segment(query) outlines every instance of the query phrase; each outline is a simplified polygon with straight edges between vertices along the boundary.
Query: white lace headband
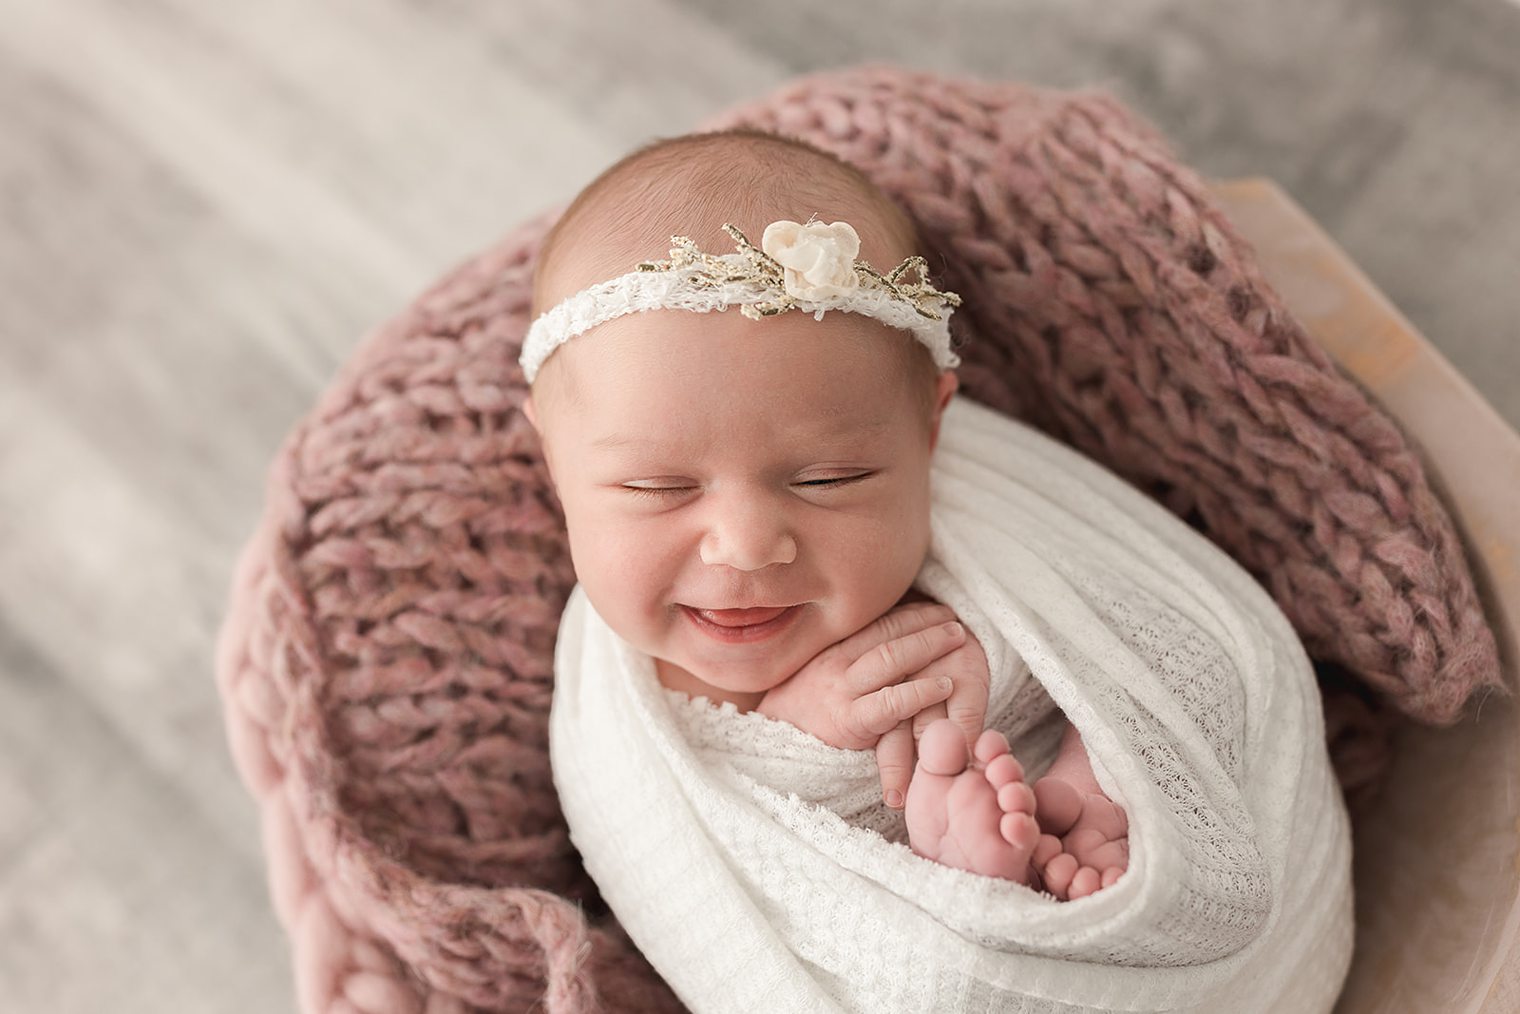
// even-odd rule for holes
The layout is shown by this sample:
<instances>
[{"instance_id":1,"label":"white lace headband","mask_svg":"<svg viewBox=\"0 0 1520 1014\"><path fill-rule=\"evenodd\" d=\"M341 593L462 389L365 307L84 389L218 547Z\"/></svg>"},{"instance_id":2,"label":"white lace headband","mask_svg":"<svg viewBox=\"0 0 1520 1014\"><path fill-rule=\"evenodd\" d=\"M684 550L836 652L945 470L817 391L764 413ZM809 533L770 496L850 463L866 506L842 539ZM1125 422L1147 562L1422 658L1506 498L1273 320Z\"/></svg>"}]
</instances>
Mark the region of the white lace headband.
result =
<instances>
[{"instance_id":1,"label":"white lace headband","mask_svg":"<svg viewBox=\"0 0 1520 1014\"><path fill-rule=\"evenodd\" d=\"M528 383L532 384L542 363L564 342L604 322L629 313L659 308L677 308L706 313L738 305L745 315L756 320L795 308L810 312L820 321L828 308L858 313L911 333L930 350L940 371L960 365L960 357L951 351L948 318L962 299L954 292L942 292L929 285L925 260L915 254L884 277L864 262L855 260L861 241L849 222L815 223L780 220L768 224L757 250L732 223L722 226L736 242L740 252L722 255L703 254L687 236L671 236L670 260L639 262L635 271L583 289L541 314L527 330L519 360ZM920 281L907 283L902 277L916 268Z\"/></svg>"}]
</instances>

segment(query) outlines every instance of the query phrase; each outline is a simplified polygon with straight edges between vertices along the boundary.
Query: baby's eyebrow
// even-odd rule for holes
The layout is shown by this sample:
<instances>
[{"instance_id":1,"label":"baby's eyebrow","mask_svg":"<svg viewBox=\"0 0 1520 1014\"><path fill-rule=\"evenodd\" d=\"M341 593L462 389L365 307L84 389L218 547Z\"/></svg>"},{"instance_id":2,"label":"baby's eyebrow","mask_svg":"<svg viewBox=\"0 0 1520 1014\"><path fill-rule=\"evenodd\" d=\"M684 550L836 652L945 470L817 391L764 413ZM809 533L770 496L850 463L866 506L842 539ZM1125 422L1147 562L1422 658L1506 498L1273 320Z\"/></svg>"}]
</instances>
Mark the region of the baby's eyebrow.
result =
<instances>
[{"instance_id":1,"label":"baby's eyebrow","mask_svg":"<svg viewBox=\"0 0 1520 1014\"><path fill-rule=\"evenodd\" d=\"M892 419L879 419L848 430L833 429L817 434L814 438L821 442L831 440L843 440L865 435L875 434L892 426ZM625 433L613 433L594 440L590 446L594 448L615 448L644 445L661 446L663 441L641 437Z\"/></svg>"}]
</instances>

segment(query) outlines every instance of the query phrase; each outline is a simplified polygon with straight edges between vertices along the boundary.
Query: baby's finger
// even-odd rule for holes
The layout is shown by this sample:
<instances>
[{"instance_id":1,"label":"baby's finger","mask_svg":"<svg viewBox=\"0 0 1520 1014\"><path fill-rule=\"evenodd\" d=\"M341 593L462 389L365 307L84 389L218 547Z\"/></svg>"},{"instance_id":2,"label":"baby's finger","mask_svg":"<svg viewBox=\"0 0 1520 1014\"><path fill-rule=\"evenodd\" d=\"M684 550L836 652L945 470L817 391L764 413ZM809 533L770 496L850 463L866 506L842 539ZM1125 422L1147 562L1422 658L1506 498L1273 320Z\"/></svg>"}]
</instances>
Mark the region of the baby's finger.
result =
<instances>
[{"instance_id":1,"label":"baby's finger","mask_svg":"<svg viewBox=\"0 0 1520 1014\"><path fill-rule=\"evenodd\" d=\"M915 760L915 746L908 723L905 719L880 737L877 743L876 752L884 800L888 806L894 809L902 809Z\"/></svg>"},{"instance_id":2,"label":"baby's finger","mask_svg":"<svg viewBox=\"0 0 1520 1014\"><path fill-rule=\"evenodd\" d=\"M852 663L884 643L956 618L956 614L947 606L934 602L916 602L895 607L832 647Z\"/></svg>"},{"instance_id":3,"label":"baby's finger","mask_svg":"<svg viewBox=\"0 0 1520 1014\"><path fill-rule=\"evenodd\" d=\"M859 697L890 684L894 684L917 672L939 657L953 650L965 640L965 629L957 622L951 621L921 629L881 643L850 664L845 671L845 684L850 694Z\"/></svg>"},{"instance_id":4,"label":"baby's finger","mask_svg":"<svg viewBox=\"0 0 1520 1014\"><path fill-rule=\"evenodd\" d=\"M850 717L855 728L861 735L880 736L885 734L900 722L911 717L919 711L944 699L953 689L953 683L945 677L931 679L913 680L888 686L853 701L850 707Z\"/></svg>"},{"instance_id":5,"label":"baby's finger","mask_svg":"<svg viewBox=\"0 0 1520 1014\"><path fill-rule=\"evenodd\" d=\"M980 678L955 678L955 687L946 703L947 717L957 724L966 736L968 745L973 748L984 729L989 696L989 685Z\"/></svg>"}]
</instances>

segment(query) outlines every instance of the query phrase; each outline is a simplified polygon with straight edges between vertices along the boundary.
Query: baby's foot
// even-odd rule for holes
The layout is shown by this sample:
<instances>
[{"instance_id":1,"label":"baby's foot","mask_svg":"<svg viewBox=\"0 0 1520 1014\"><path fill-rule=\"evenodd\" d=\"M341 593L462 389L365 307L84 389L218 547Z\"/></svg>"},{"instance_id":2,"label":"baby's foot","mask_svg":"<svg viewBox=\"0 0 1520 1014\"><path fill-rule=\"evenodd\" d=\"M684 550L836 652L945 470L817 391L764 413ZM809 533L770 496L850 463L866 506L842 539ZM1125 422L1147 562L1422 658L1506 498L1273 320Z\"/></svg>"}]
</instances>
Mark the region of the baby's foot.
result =
<instances>
[{"instance_id":1,"label":"baby's foot","mask_svg":"<svg viewBox=\"0 0 1520 1014\"><path fill-rule=\"evenodd\" d=\"M932 723L920 737L918 763L907 791L904 814L911 846L917 854L944 864L977 873L1030 884L1033 873L1030 861L1040 833L1034 816L1036 801L1033 791L1025 782L1022 767L1010 752L1006 738L996 730L986 729L976 743L975 760L968 764L965 736L954 722L942 718Z\"/></svg>"},{"instance_id":2,"label":"baby's foot","mask_svg":"<svg viewBox=\"0 0 1520 1014\"><path fill-rule=\"evenodd\" d=\"M1089 784L1075 783L1059 776L1048 775L1036 781L1033 790L1037 798L1037 820L1041 832L1032 862L1041 875L1045 889L1060 900L1075 900L1114 884L1128 867L1127 814L1098 788L1095 781Z\"/></svg>"}]
</instances>

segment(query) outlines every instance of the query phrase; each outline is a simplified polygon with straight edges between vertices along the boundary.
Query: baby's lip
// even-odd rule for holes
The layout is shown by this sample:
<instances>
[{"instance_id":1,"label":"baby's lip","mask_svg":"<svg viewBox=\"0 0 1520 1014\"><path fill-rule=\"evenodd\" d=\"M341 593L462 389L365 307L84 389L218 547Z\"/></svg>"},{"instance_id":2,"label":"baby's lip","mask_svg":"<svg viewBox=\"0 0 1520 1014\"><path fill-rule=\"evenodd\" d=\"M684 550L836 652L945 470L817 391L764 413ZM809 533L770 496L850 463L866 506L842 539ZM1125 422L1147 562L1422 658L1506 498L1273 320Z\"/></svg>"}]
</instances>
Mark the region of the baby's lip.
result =
<instances>
[{"instance_id":1,"label":"baby's lip","mask_svg":"<svg viewBox=\"0 0 1520 1014\"><path fill-rule=\"evenodd\" d=\"M777 617L791 607L790 605L739 608L711 609L692 606L687 606L713 622L725 626L749 626L767 622Z\"/></svg>"}]
</instances>

